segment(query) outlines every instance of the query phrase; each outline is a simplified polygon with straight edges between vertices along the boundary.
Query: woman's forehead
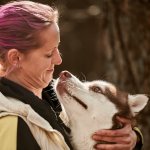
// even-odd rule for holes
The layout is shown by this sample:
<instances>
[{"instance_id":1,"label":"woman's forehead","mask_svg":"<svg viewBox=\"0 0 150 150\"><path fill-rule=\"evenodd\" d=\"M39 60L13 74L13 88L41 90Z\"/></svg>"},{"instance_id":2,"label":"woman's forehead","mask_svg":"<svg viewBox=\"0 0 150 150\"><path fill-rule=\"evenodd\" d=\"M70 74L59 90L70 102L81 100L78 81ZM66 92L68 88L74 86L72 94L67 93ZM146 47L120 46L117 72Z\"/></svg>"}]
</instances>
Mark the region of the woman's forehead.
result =
<instances>
[{"instance_id":1,"label":"woman's forehead","mask_svg":"<svg viewBox=\"0 0 150 150\"><path fill-rule=\"evenodd\" d=\"M58 46L60 42L60 35L59 28L54 24L52 25L46 29L42 31L38 34L39 42L41 42L41 45L47 47L52 48Z\"/></svg>"}]
</instances>

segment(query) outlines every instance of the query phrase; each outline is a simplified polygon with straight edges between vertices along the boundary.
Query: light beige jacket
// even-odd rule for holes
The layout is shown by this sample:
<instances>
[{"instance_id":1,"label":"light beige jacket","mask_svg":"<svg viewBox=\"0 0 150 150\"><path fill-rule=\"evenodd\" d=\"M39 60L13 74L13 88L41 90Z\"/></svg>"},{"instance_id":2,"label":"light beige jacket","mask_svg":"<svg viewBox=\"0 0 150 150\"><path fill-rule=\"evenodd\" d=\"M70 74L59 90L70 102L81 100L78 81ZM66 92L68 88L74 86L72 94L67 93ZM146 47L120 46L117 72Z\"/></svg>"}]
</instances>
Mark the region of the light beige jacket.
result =
<instances>
[{"instance_id":1,"label":"light beige jacket","mask_svg":"<svg viewBox=\"0 0 150 150\"><path fill-rule=\"evenodd\" d=\"M27 124L29 127L34 137L41 148L41 150L69 150L69 148L65 142L65 141L61 133L56 130L53 129L48 122L33 110L28 104L24 104L24 103L16 99L8 97L5 97L0 91L0 117L2 117L8 115L20 116Z\"/></svg>"}]
</instances>

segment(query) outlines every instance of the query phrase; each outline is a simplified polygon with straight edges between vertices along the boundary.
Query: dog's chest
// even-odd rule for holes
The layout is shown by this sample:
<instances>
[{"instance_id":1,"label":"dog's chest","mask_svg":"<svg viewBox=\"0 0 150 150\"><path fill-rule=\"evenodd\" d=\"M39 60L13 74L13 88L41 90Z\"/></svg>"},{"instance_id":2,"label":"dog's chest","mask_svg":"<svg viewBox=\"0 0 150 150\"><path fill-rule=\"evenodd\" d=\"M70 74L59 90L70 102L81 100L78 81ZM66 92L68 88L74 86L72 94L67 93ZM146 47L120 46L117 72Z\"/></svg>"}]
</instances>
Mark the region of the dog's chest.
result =
<instances>
[{"instance_id":1,"label":"dog's chest","mask_svg":"<svg viewBox=\"0 0 150 150\"><path fill-rule=\"evenodd\" d=\"M72 139L71 139L73 147L74 147L74 150L91 150L93 149L93 145L96 143L92 140L91 136L92 137L93 132L91 131L86 127L82 128L77 128L79 129L75 128L72 128L71 131L71 135Z\"/></svg>"},{"instance_id":2,"label":"dog's chest","mask_svg":"<svg viewBox=\"0 0 150 150\"><path fill-rule=\"evenodd\" d=\"M92 139L92 135L95 134L93 133L101 129L110 128L111 128L112 124L112 122L106 122L106 124L104 123L100 123L99 120L100 116L99 118L90 119L89 121L89 117L91 116L82 117L82 116L80 117L79 115L78 121L72 122L71 126L70 127L71 131L71 135L72 139L71 139L73 146L75 150L93 150L93 146L97 143Z\"/></svg>"}]
</instances>

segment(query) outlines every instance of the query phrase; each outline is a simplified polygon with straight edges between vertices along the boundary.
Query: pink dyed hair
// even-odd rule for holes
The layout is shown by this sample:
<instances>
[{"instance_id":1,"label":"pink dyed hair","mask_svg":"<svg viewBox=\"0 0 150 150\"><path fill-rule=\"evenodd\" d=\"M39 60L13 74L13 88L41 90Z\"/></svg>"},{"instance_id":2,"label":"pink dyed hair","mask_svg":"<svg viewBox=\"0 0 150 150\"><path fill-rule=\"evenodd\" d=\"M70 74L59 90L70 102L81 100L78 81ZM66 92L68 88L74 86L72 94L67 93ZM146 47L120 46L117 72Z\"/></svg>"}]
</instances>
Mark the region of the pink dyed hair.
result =
<instances>
[{"instance_id":1,"label":"pink dyed hair","mask_svg":"<svg viewBox=\"0 0 150 150\"><path fill-rule=\"evenodd\" d=\"M24 52L31 49L40 47L41 45L40 40L38 37L38 32L42 30L49 26L54 22L58 22L58 11L50 6L39 3L28 1L14 1L1 6L0 9L0 60L4 60L5 57L8 50L14 48L22 52Z\"/></svg>"}]
</instances>

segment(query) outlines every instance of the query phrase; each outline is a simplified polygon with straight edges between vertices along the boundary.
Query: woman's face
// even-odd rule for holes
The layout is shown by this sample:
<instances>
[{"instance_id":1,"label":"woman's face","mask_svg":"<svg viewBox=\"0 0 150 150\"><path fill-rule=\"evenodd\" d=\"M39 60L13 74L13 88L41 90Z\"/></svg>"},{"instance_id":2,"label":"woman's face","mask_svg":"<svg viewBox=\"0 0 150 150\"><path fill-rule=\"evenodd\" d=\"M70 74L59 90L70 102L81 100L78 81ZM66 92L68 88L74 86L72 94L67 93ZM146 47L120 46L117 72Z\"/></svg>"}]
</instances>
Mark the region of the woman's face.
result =
<instances>
[{"instance_id":1,"label":"woman's face","mask_svg":"<svg viewBox=\"0 0 150 150\"><path fill-rule=\"evenodd\" d=\"M57 24L52 24L50 27L41 32L39 36L41 41L43 42L42 47L38 48L39 49L34 49L28 52L29 53L22 54L23 56L21 57L20 66L21 70L20 71L23 79L32 84L36 87L38 88L42 87L42 88L47 86L52 79L55 65L60 65L62 61L58 48L60 40L60 36L59 29Z\"/></svg>"}]
</instances>

